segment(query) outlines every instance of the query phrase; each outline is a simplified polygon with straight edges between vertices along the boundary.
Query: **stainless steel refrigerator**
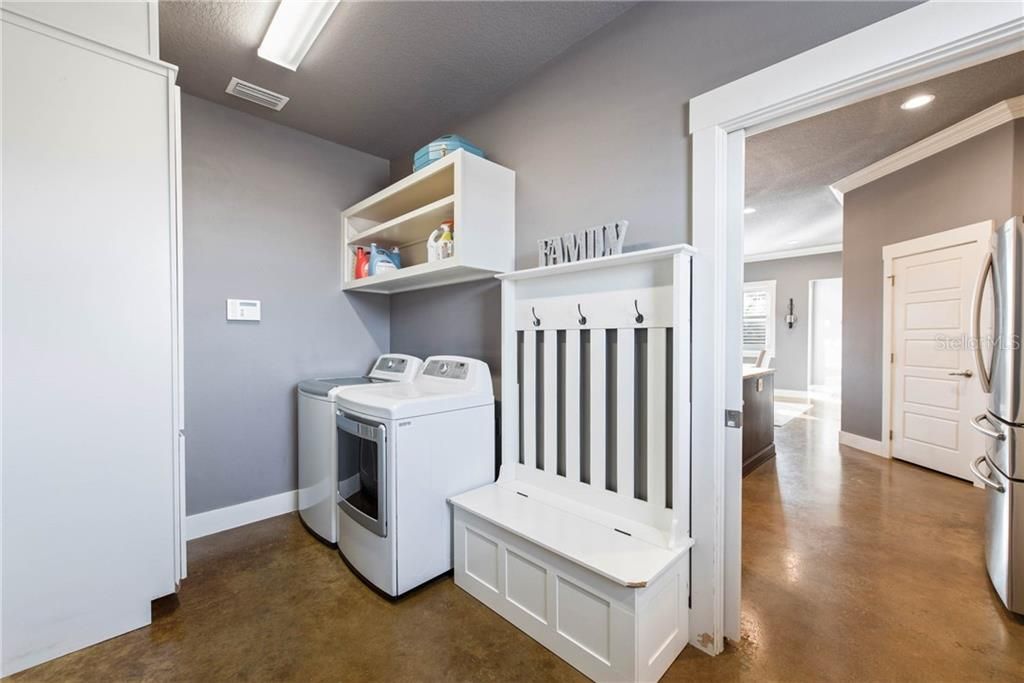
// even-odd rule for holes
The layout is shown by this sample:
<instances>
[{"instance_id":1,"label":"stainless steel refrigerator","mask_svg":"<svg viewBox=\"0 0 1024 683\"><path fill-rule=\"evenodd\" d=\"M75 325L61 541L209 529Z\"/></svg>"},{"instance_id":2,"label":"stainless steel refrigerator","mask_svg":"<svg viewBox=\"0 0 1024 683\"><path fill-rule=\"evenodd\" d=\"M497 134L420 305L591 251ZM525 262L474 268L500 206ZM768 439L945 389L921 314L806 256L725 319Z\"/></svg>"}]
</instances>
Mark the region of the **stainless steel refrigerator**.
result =
<instances>
[{"instance_id":1,"label":"stainless steel refrigerator","mask_svg":"<svg viewBox=\"0 0 1024 683\"><path fill-rule=\"evenodd\" d=\"M971 334L982 387L989 395L988 410L972 419L972 426L986 436L986 452L972 463L971 468L985 485L987 499L985 552L988 572L995 590L1009 610L1024 614L1024 347L1024 218L1017 216L996 229L975 290ZM981 326L983 292L990 276L992 283L993 320L991 340L982 339Z\"/></svg>"}]
</instances>

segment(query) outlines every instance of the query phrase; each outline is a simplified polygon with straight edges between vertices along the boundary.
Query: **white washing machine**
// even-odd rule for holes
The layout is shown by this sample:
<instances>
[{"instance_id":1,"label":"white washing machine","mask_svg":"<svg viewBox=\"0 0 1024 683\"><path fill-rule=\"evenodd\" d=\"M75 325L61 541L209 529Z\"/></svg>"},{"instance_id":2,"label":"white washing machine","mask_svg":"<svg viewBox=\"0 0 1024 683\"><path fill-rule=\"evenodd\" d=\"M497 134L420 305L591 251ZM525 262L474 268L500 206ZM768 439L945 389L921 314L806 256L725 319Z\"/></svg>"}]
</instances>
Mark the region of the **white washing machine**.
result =
<instances>
[{"instance_id":1,"label":"white washing machine","mask_svg":"<svg viewBox=\"0 0 1024 683\"><path fill-rule=\"evenodd\" d=\"M364 579L392 597L402 594L453 568L452 547L452 517L447 498L494 481L494 400L490 372L485 362L456 356L429 357L412 383L353 388L336 396L336 421L338 437L338 548L343 557Z\"/></svg>"},{"instance_id":2,"label":"white washing machine","mask_svg":"<svg viewBox=\"0 0 1024 683\"><path fill-rule=\"evenodd\" d=\"M421 359L401 354L386 354L379 357L368 376L314 379L300 382L298 386L298 478L299 482L298 503L300 517L310 531L323 540L332 544L337 543L336 484L337 448L334 399L341 391L358 386L365 386L376 383L409 382L416 376L422 364Z\"/></svg>"}]
</instances>

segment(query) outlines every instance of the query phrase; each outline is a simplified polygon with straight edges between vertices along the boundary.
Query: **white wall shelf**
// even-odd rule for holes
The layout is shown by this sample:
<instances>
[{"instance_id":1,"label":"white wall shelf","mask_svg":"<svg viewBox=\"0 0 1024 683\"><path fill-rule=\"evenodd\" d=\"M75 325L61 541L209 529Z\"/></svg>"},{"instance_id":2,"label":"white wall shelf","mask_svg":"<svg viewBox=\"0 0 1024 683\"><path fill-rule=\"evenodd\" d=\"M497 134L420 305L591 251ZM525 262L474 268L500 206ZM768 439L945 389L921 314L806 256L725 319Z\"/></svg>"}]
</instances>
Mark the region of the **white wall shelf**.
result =
<instances>
[{"instance_id":1,"label":"white wall shelf","mask_svg":"<svg viewBox=\"0 0 1024 683\"><path fill-rule=\"evenodd\" d=\"M491 278L500 271L469 266L459 263L456 258L430 263L425 263L404 267L400 270L384 272L375 276L353 280L344 286L345 291L360 291L370 293L394 294L403 292L483 279Z\"/></svg>"},{"instance_id":2,"label":"white wall shelf","mask_svg":"<svg viewBox=\"0 0 1024 683\"><path fill-rule=\"evenodd\" d=\"M514 268L515 173L507 168L460 150L418 171L342 212L342 290L389 294L487 278ZM356 247L367 247L372 243L387 248L398 247L403 268L360 279L354 277ZM455 256L441 261L427 263L427 237L445 220L454 220Z\"/></svg>"},{"instance_id":3,"label":"white wall shelf","mask_svg":"<svg viewBox=\"0 0 1024 683\"><path fill-rule=\"evenodd\" d=\"M424 234L428 235L444 221L454 219L455 196L451 195L413 210L396 218L354 235L348 243L354 246L369 246L372 242L392 244L400 247L424 241Z\"/></svg>"}]
</instances>

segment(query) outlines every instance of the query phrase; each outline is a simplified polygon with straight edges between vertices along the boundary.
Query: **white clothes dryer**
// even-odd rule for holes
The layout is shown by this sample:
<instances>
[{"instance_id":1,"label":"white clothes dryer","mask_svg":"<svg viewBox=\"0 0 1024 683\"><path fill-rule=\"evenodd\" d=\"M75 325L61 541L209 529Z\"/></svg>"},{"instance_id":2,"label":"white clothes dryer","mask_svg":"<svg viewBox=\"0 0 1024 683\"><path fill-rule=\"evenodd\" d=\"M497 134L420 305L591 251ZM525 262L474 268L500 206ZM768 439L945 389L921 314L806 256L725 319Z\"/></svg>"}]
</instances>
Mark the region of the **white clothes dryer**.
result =
<instances>
[{"instance_id":1,"label":"white clothes dryer","mask_svg":"<svg viewBox=\"0 0 1024 683\"><path fill-rule=\"evenodd\" d=\"M454 356L428 357L416 378L410 383L357 387L339 394L335 400L338 450L338 548L343 557L364 579L391 597L402 594L452 569L452 513L447 498L494 481L494 394L488 367L483 361Z\"/></svg>"}]
</instances>

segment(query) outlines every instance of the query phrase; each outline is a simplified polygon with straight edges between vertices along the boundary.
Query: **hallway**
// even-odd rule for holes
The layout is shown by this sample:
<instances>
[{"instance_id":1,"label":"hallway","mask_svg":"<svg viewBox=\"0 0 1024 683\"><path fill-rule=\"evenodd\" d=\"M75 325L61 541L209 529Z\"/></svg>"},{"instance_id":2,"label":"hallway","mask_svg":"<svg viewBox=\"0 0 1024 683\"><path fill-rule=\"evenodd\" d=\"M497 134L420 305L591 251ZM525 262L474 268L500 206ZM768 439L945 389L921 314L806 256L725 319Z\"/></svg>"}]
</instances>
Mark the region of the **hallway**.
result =
<instances>
[{"instance_id":1,"label":"hallway","mask_svg":"<svg viewBox=\"0 0 1024 683\"><path fill-rule=\"evenodd\" d=\"M686 653L708 677L721 680L1006 680L1024 677L1024 621L1010 617L989 585L983 558L984 491L959 480L898 461L891 461L838 444L839 405L816 401L811 411L776 429L777 457L751 473L743 484L743 640L716 659L696 658L689 648ZM671 672L689 673L679 662Z\"/></svg>"},{"instance_id":2,"label":"hallway","mask_svg":"<svg viewBox=\"0 0 1024 683\"><path fill-rule=\"evenodd\" d=\"M983 492L967 484L908 465L838 446L836 406L817 403L811 412L776 430L778 456L753 472L744 482L743 639L713 659L689 646L666 674L666 681L795 681L1012 680L1024 675L1024 621L1011 620L989 587L982 559ZM583 680L576 671L460 590L447 576L394 603L366 589L330 549L310 538L293 513L189 543L190 575L177 598L158 602L153 625L13 676L18 681L116 680L531 681Z\"/></svg>"}]
</instances>

